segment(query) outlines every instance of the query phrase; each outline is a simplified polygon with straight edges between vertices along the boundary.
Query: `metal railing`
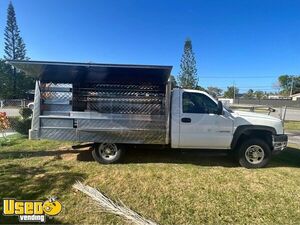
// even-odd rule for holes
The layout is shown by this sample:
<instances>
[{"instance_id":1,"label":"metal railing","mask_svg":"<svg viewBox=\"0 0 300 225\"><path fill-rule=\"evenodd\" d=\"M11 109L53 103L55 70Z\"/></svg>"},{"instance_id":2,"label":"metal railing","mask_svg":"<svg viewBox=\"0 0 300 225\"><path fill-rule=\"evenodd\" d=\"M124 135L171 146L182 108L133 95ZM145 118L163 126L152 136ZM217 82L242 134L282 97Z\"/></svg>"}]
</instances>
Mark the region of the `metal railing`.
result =
<instances>
[{"instance_id":1,"label":"metal railing","mask_svg":"<svg viewBox=\"0 0 300 225\"><path fill-rule=\"evenodd\" d=\"M29 103L33 101L34 100L20 99L4 99L0 100L0 109L7 108L19 108L26 107Z\"/></svg>"}]
</instances>

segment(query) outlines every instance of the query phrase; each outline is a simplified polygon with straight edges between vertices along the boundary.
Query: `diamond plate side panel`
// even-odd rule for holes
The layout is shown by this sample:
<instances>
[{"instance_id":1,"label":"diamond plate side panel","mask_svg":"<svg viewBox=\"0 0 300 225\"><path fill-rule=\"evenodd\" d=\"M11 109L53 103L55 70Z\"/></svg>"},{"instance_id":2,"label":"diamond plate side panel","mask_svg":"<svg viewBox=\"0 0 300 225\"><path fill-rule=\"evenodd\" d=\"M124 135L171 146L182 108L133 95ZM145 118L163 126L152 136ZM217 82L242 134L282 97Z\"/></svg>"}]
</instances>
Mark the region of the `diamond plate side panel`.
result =
<instances>
[{"instance_id":1,"label":"diamond plate side panel","mask_svg":"<svg viewBox=\"0 0 300 225\"><path fill-rule=\"evenodd\" d=\"M35 87L34 105L33 112L31 125L31 129L29 131L29 139L38 139L40 126L40 118L39 120L40 112L40 93L39 82L37 81L36 80Z\"/></svg>"},{"instance_id":2,"label":"diamond plate side panel","mask_svg":"<svg viewBox=\"0 0 300 225\"><path fill-rule=\"evenodd\" d=\"M78 133L79 141L87 141L101 143L103 142L108 143L126 143L147 144L164 144L165 142L165 132L157 131L128 131L124 132L120 131L105 131L93 132L79 131Z\"/></svg>"},{"instance_id":3,"label":"diamond plate side panel","mask_svg":"<svg viewBox=\"0 0 300 225\"><path fill-rule=\"evenodd\" d=\"M112 129L122 129L126 130L137 129L152 129L156 130L160 129L165 130L165 126L164 121L153 121L133 120L126 120L116 119L112 120L106 119L79 119L78 122L78 128L91 128Z\"/></svg>"},{"instance_id":4,"label":"diamond plate side panel","mask_svg":"<svg viewBox=\"0 0 300 225\"><path fill-rule=\"evenodd\" d=\"M73 128L73 119L59 119L41 118L41 127L63 127L61 128L66 127Z\"/></svg>"},{"instance_id":5,"label":"diamond plate side panel","mask_svg":"<svg viewBox=\"0 0 300 225\"><path fill-rule=\"evenodd\" d=\"M39 128L39 124L40 108L40 94L39 83L40 82L36 81L35 88L34 106L33 112L32 125L32 130L38 130Z\"/></svg>"},{"instance_id":6,"label":"diamond plate side panel","mask_svg":"<svg viewBox=\"0 0 300 225\"><path fill-rule=\"evenodd\" d=\"M64 115L73 119L63 118L41 118L41 126L40 137L48 139L79 141L123 143L165 144L167 139L166 135L167 133L166 120L168 113L166 110L166 92L165 87L152 85L122 85L100 84L89 84L83 85L61 84L45 83L41 85L41 111L45 114L53 116L56 115ZM73 128L74 124L77 129Z\"/></svg>"},{"instance_id":7,"label":"diamond plate side panel","mask_svg":"<svg viewBox=\"0 0 300 225\"><path fill-rule=\"evenodd\" d=\"M73 105L76 112L76 109L80 109L79 111L89 110L94 111L101 113L135 114L154 115L164 115L164 105L165 91L162 87L153 85L123 85L101 84L91 84L86 87L74 87L73 92Z\"/></svg>"},{"instance_id":8,"label":"diamond plate side panel","mask_svg":"<svg viewBox=\"0 0 300 225\"><path fill-rule=\"evenodd\" d=\"M61 104L54 105L56 104L50 105L45 104L41 106L41 109L44 111L60 111L67 112L72 111L72 106L70 105L59 105Z\"/></svg>"},{"instance_id":9,"label":"diamond plate side panel","mask_svg":"<svg viewBox=\"0 0 300 225\"><path fill-rule=\"evenodd\" d=\"M88 101L87 108L89 110L95 111L103 113L110 113L117 112L121 114L149 114L147 115L155 114L157 115L162 114L162 110L161 103L156 103L158 104L152 103L142 103L129 101L128 103L119 101L109 101L101 99L97 100L91 100L93 101L86 100Z\"/></svg>"},{"instance_id":10,"label":"diamond plate side panel","mask_svg":"<svg viewBox=\"0 0 300 225\"><path fill-rule=\"evenodd\" d=\"M46 100L54 100L52 99L59 100L57 99L64 100L70 100L68 101L72 100L72 93L70 92L57 92L59 91L55 92L45 91L41 93L41 99Z\"/></svg>"},{"instance_id":11,"label":"diamond plate side panel","mask_svg":"<svg viewBox=\"0 0 300 225\"><path fill-rule=\"evenodd\" d=\"M74 129L65 129L45 128L41 128L40 131L40 138L58 140L62 140L77 141L76 130Z\"/></svg>"},{"instance_id":12,"label":"diamond plate side panel","mask_svg":"<svg viewBox=\"0 0 300 225\"><path fill-rule=\"evenodd\" d=\"M72 102L71 104L72 98L72 84L65 83L63 84L46 83L42 83L40 84L41 94L40 98L41 104L41 110L44 115L44 111L51 112L68 112L72 111Z\"/></svg>"}]
</instances>

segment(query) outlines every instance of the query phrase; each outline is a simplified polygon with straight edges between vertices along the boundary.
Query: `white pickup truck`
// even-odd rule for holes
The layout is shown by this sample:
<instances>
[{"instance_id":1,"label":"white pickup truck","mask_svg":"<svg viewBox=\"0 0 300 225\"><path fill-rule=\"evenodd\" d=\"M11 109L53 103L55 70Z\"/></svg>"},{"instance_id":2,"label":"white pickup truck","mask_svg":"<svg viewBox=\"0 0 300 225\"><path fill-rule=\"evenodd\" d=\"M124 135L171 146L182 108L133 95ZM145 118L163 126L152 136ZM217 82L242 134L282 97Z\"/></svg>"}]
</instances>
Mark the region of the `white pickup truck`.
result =
<instances>
[{"instance_id":1,"label":"white pickup truck","mask_svg":"<svg viewBox=\"0 0 300 225\"><path fill-rule=\"evenodd\" d=\"M171 148L216 149L228 149L235 152L240 165L249 168L257 168L265 166L270 159L272 154L276 154L286 148L287 144L287 135L284 134L283 124L281 120L267 115L249 112L237 111L234 112L223 107L221 102L218 102L212 97L205 92L195 90L175 89L172 92L171 117Z\"/></svg>"},{"instance_id":2,"label":"white pickup truck","mask_svg":"<svg viewBox=\"0 0 300 225\"><path fill-rule=\"evenodd\" d=\"M276 118L266 115L248 112L232 111L223 107L222 103L217 101L205 92L178 88L171 89L171 84L169 78L172 67L168 66L111 64L28 61L9 61L10 64L18 68L36 79L35 97L34 101L32 127L28 135L32 139L45 139L66 140L92 143L93 149L92 153L95 160L106 164L119 162L124 154L125 149L134 145L181 149L227 149L229 153L234 153L240 165L249 168L257 168L264 167L268 162L273 154L280 152L286 148L288 139L284 132L282 121Z\"/></svg>"}]
</instances>

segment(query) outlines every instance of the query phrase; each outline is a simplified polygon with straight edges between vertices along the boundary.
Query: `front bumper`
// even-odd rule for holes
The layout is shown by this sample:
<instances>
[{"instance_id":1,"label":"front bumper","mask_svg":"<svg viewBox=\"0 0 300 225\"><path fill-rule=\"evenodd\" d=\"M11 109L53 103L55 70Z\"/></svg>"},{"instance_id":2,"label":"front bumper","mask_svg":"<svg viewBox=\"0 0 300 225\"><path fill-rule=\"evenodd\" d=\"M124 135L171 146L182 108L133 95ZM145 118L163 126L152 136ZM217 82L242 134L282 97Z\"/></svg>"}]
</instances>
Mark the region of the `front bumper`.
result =
<instances>
[{"instance_id":1,"label":"front bumper","mask_svg":"<svg viewBox=\"0 0 300 225\"><path fill-rule=\"evenodd\" d=\"M284 150L287 146L288 138L288 136L284 134L279 134L281 135L273 135L272 137L273 153L273 154L277 154Z\"/></svg>"}]
</instances>

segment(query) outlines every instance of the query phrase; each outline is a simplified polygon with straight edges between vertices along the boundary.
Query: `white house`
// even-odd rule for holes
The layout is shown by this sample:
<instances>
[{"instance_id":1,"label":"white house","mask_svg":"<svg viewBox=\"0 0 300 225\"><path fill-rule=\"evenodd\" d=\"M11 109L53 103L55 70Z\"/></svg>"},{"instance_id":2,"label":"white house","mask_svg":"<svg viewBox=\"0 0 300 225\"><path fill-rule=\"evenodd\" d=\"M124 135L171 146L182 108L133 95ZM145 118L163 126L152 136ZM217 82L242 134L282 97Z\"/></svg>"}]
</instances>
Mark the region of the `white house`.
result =
<instances>
[{"instance_id":1,"label":"white house","mask_svg":"<svg viewBox=\"0 0 300 225\"><path fill-rule=\"evenodd\" d=\"M231 98L218 98L218 100L222 102L225 106L229 106L233 104L234 102L235 101Z\"/></svg>"},{"instance_id":2,"label":"white house","mask_svg":"<svg viewBox=\"0 0 300 225\"><path fill-rule=\"evenodd\" d=\"M294 94L289 97L291 97L293 101L300 100L300 93L296 93L298 94Z\"/></svg>"}]
</instances>

